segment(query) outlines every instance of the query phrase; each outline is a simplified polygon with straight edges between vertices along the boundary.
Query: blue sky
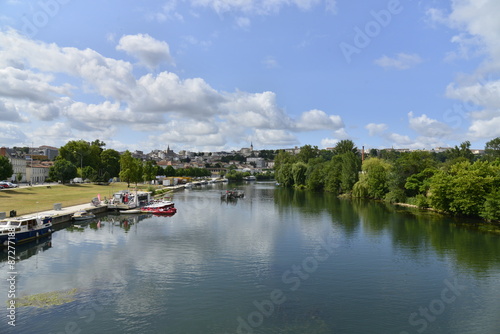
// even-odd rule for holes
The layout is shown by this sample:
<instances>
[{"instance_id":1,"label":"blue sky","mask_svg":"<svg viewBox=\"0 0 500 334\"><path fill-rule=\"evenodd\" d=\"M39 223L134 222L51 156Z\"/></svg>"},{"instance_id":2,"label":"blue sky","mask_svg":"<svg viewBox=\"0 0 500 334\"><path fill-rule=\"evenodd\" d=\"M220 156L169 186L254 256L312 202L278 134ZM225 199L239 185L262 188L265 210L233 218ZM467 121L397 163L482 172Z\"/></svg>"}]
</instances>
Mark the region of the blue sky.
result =
<instances>
[{"instance_id":1,"label":"blue sky","mask_svg":"<svg viewBox=\"0 0 500 334\"><path fill-rule=\"evenodd\" d=\"M427 149L457 145L464 140L470 140L473 148L483 148L486 142L500 135L500 21L496 15L500 10L500 2L492 0L417 1L413 0L354 1L340 0L183 0L157 1L5 0L0 5L0 119L2 126L0 146L45 145L61 146L70 140L103 140L108 148L150 151L170 147L176 150L212 151L238 149L253 143L256 149L284 148L308 144L329 148L341 139L352 139L359 147Z\"/></svg>"}]
</instances>

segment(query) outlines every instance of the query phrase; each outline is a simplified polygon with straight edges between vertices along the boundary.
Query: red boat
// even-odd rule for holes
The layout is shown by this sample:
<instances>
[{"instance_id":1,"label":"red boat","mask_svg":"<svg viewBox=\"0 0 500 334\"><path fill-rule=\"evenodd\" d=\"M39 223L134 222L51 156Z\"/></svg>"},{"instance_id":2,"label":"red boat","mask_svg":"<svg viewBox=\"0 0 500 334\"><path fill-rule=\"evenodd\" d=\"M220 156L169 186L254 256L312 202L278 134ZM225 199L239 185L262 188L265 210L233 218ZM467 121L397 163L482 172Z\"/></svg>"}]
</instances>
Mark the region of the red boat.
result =
<instances>
[{"instance_id":1,"label":"red boat","mask_svg":"<svg viewBox=\"0 0 500 334\"><path fill-rule=\"evenodd\" d=\"M174 206L174 203L170 201L161 201L159 202L155 202L142 208L141 209L142 212L155 214L162 215L171 215L175 214L177 210Z\"/></svg>"}]
</instances>

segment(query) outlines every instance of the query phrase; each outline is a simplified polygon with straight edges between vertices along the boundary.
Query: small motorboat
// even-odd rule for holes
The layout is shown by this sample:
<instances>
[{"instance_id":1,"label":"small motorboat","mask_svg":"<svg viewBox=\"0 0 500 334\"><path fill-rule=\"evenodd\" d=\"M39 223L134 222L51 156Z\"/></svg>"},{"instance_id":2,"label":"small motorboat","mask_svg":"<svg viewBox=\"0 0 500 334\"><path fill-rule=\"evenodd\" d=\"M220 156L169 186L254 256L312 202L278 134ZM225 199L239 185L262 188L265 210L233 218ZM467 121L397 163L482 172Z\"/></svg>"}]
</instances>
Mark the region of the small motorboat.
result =
<instances>
[{"instance_id":1,"label":"small motorboat","mask_svg":"<svg viewBox=\"0 0 500 334\"><path fill-rule=\"evenodd\" d=\"M155 202L149 205L145 206L141 208L141 211L145 213L149 213L161 215L171 215L175 214L178 210L174 207L174 203L170 201L166 200L160 200L162 201Z\"/></svg>"},{"instance_id":2,"label":"small motorboat","mask_svg":"<svg viewBox=\"0 0 500 334\"><path fill-rule=\"evenodd\" d=\"M47 216L43 217L31 217L0 220L0 246L8 246L15 245L27 242L49 235L53 232L52 227L52 216Z\"/></svg>"},{"instance_id":3,"label":"small motorboat","mask_svg":"<svg viewBox=\"0 0 500 334\"><path fill-rule=\"evenodd\" d=\"M95 218L95 215L91 212L89 212L85 210L80 210L72 215L72 219L76 221L80 221L87 220Z\"/></svg>"}]
</instances>

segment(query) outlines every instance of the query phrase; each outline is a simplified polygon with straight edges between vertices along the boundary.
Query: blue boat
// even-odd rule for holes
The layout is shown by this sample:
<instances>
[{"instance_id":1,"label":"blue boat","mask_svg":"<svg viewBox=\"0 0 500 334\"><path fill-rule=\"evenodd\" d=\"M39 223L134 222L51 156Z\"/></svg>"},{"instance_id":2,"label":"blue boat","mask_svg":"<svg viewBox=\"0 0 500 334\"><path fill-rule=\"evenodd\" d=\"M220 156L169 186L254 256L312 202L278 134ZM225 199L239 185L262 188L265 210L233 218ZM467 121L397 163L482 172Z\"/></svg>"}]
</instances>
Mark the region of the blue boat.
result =
<instances>
[{"instance_id":1,"label":"blue boat","mask_svg":"<svg viewBox=\"0 0 500 334\"><path fill-rule=\"evenodd\" d=\"M17 218L5 219L0 221L0 246L6 246L19 244L31 241L53 233L52 224L52 216L45 216L43 217L33 217Z\"/></svg>"}]
</instances>

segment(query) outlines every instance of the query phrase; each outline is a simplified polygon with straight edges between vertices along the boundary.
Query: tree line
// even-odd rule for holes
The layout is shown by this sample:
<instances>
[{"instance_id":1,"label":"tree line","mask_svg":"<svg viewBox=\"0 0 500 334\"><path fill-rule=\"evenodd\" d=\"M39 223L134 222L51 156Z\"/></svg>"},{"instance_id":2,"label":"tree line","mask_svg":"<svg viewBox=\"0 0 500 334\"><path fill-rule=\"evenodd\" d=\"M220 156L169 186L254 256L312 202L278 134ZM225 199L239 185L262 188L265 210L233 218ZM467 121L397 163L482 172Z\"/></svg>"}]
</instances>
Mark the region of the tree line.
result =
<instances>
[{"instance_id":1,"label":"tree line","mask_svg":"<svg viewBox=\"0 0 500 334\"><path fill-rule=\"evenodd\" d=\"M85 180L93 182L98 182L107 183L110 179L119 178L128 184L155 180L156 176L160 175L169 177L174 176L185 176L196 177L211 176L210 171L204 168L183 168L175 169L171 166L162 167L157 165L155 161L148 160L144 161L138 158L134 158L128 150L121 154L116 150L104 148L106 144L100 140L96 140L90 143L83 140L71 141L59 149L59 154L56 158L54 164L49 171L49 178L52 180L58 180L65 183L78 176Z\"/></svg>"},{"instance_id":2,"label":"tree line","mask_svg":"<svg viewBox=\"0 0 500 334\"><path fill-rule=\"evenodd\" d=\"M415 205L421 208L430 208L456 215L480 217L489 221L500 220L500 137L487 142L484 155L474 155L470 148L470 142L466 141L444 152L439 153L424 151L400 152L393 150L371 150L366 155L366 159L362 161L361 153L351 140L342 140L331 150L320 150L315 146L306 145L302 147L299 154L293 155L281 150L277 155L275 161L275 180L284 186L319 191L326 191L343 196L383 200L393 203L405 203Z\"/></svg>"}]
</instances>

